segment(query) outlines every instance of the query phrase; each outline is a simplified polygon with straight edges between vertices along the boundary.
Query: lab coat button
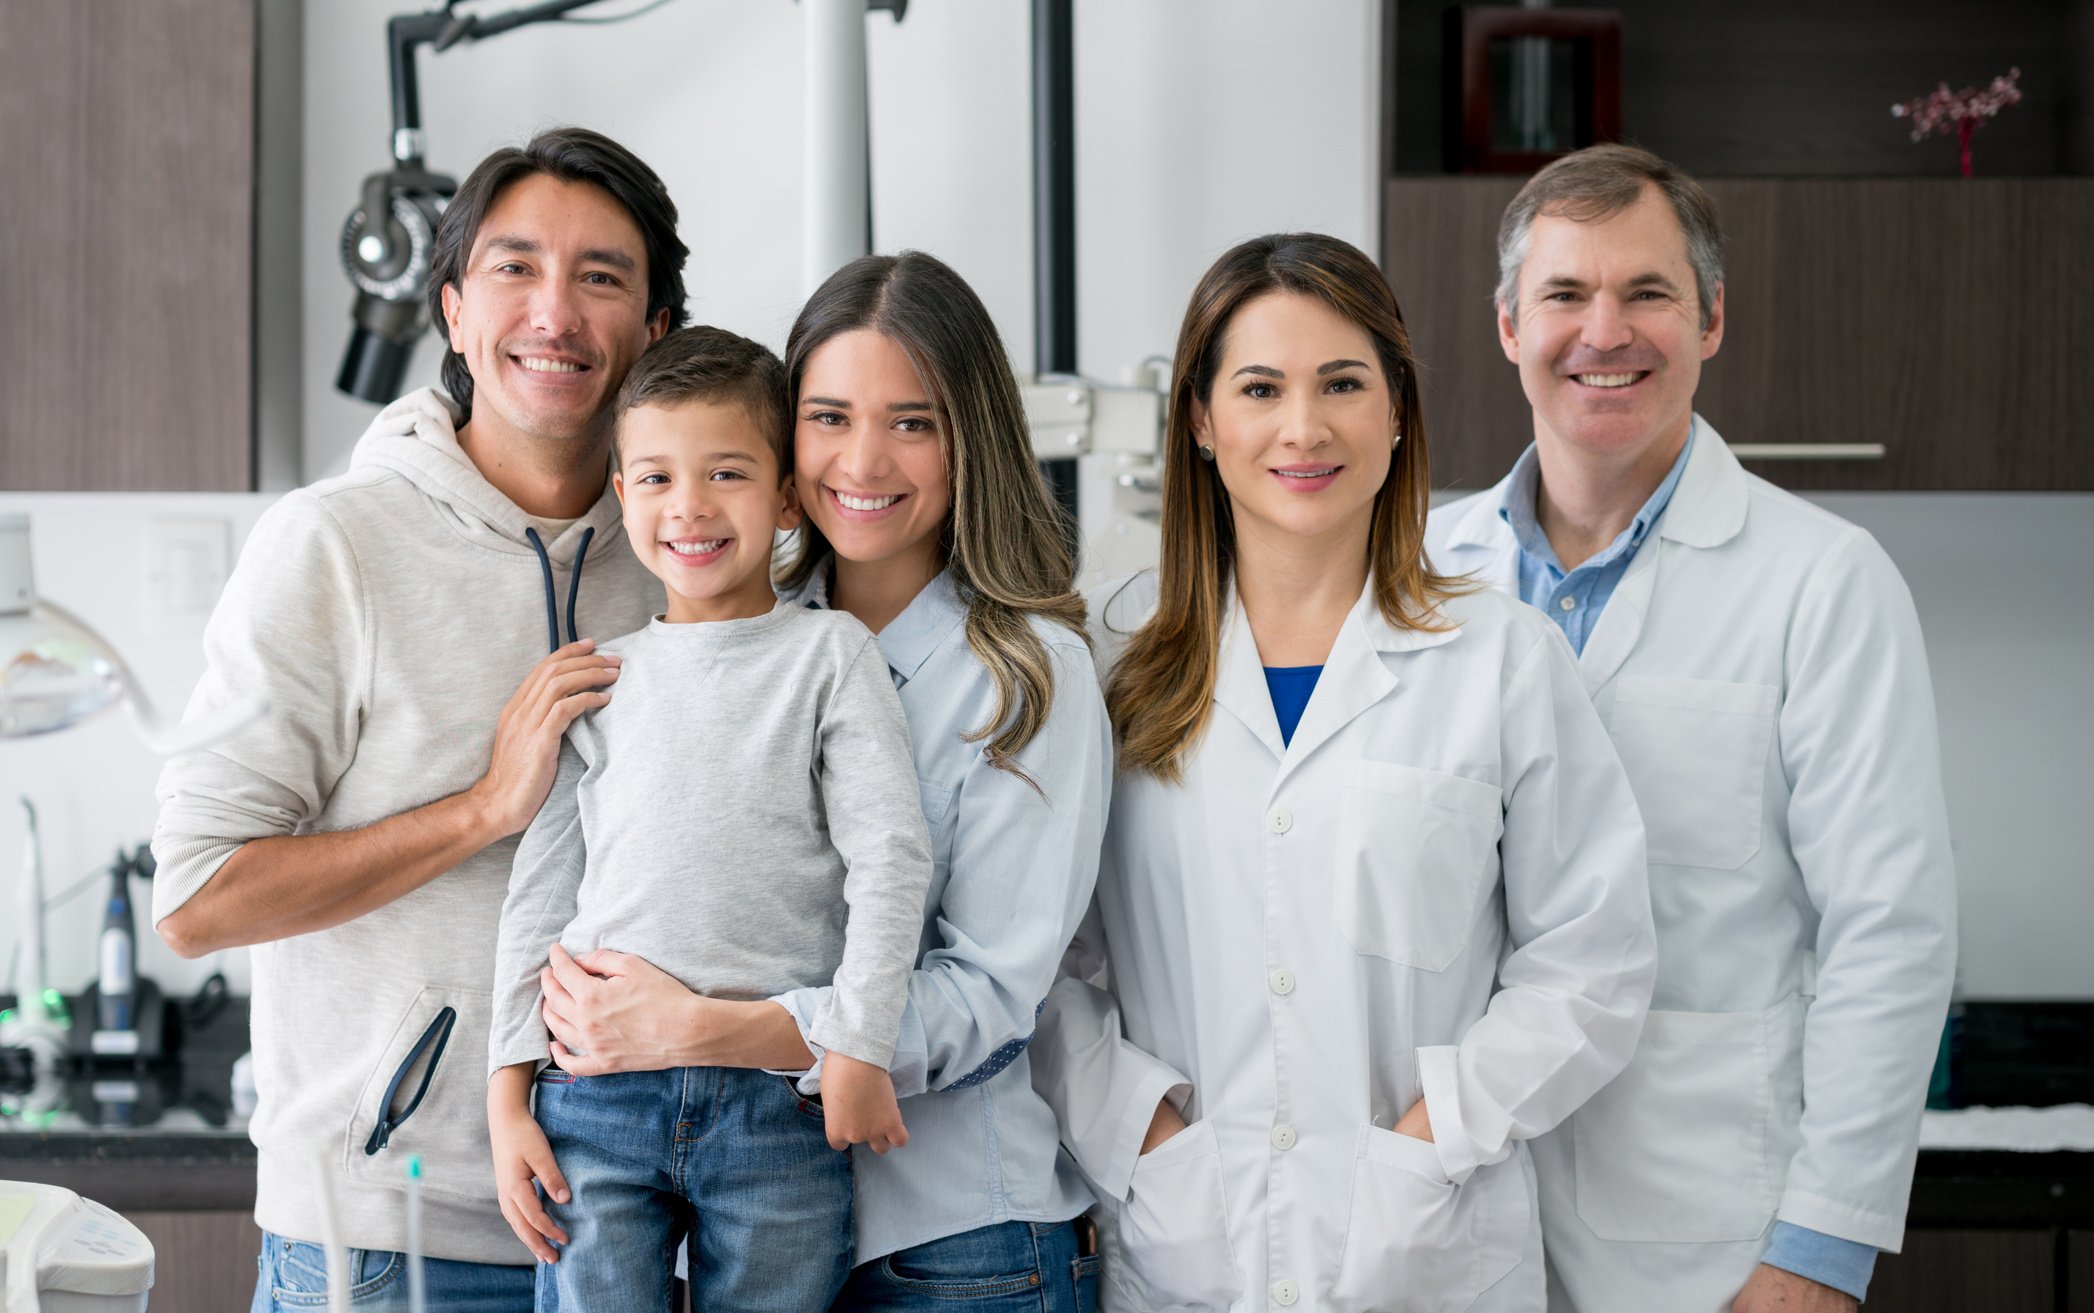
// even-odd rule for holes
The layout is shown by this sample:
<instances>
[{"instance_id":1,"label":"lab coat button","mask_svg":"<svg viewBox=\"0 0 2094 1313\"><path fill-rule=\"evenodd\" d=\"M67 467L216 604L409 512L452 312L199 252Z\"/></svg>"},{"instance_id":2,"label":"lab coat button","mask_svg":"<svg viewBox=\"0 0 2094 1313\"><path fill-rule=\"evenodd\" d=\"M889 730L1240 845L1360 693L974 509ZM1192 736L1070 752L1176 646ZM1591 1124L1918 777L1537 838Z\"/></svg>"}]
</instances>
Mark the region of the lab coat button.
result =
<instances>
[{"instance_id":1,"label":"lab coat button","mask_svg":"<svg viewBox=\"0 0 2094 1313\"><path fill-rule=\"evenodd\" d=\"M1292 1280L1280 1280L1271 1285L1271 1296L1275 1304L1284 1307L1291 1307L1299 1300L1299 1286Z\"/></svg>"},{"instance_id":2,"label":"lab coat button","mask_svg":"<svg viewBox=\"0 0 2094 1313\"><path fill-rule=\"evenodd\" d=\"M1296 1131L1290 1125L1282 1123L1274 1126L1270 1134L1270 1142L1275 1149L1284 1151L1292 1148L1297 1141Z\"/></svg>"},{"instance_id":3,"label":"lab coat button","mask_svg":"<svg viewBox=\"0 0 2094 1313\"><path fill-rule=\"evenodd\" d=\"M1283 996L1291 994L1295 987L1295 979L1290 971L1278 969L1269 973L1269 987L1273 993Z\"/></svg>"},{"instance_id":4,"label":"lab coat button","mask_svg":"<svg viewBox=\"0 0 2094 1313\"><path fill-rule=\"evenodd\" d=\"M1266 819L1269 830L1275 834L1285 834L1291 829L1293 821L1291 813L1286 808L1275 808L1268 815Z\"/></svg>"}]
</instances>

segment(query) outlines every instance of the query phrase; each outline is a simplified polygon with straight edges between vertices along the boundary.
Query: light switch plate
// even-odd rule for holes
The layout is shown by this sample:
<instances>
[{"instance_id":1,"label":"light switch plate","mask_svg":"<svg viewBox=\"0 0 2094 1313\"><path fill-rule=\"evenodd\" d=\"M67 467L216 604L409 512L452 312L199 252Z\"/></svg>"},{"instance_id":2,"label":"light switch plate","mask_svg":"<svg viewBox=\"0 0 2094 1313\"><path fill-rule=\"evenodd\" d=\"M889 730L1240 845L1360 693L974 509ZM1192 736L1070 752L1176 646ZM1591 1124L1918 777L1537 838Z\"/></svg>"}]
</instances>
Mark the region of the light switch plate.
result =
<instances>
[{"instance_id":1,"label":"light switch plate","mask_svg":"<svg viewBox=\"0 0 2094 1313\"><path fill-rule=\"evenodd\" d=\"M152 517L146 524L143 588L143 627L149 639L179 639L199 638L227 580L231 563L230 526L226 519L211 517Z\"/></svg>"}]
</instances>

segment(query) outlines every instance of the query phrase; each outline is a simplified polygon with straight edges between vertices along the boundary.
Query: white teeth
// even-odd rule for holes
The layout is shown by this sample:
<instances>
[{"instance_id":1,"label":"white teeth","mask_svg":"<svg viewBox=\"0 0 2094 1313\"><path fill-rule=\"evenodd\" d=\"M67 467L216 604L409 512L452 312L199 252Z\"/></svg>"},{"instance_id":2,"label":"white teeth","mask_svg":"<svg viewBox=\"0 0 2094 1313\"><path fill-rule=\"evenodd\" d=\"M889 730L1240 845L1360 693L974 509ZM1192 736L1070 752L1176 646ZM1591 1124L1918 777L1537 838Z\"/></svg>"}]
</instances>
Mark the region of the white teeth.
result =
<instances>
[{"instance_id":1,"label":"white teeth","mask_svg":"<svg viewBox=\"0 0 2094 1313\"><path fill-rule=\"evenodd\" d=\"M1306 471L1276 470L1273 472L1285 478L1308 479L1324 477L1335 473L1337 467L1328 467L1323 469Z\"/></svg>"},{"instance_id":2,"label":"white teeth","mask_svg":"<svg viewBox=\"0 0 2094 1313\"><path fill-rule=\"evenodd\" d=\"M572 362L520 356L519 361L523 368L532 372L559 373L578 373L584 368L580 364Z\"/></svg>"},{"instance_id":3,"label":"white teeth","mask_svg":"<svg viewBox=\"0 0 2094 1313\"><path fill-rule=\"evenodd\" d=\"M835 495L840 503L847 508L863 511L870 511L884 509L900 500L900 494L869 498L858 497L836 491Z\"/></svg>"},{"instance_id":4,"label":"white teeth","mask_svg":"<svg viewBox=\"0 0 2094 1313\"><path fill-rule=\"evenodd\" d=\"M689 556L703 555L718 550L730 540L718 539L690 543L680 542L670 542L666 544L674 553Z\"/></svg>"},{"instance_id":5,"label":"white teeth","mask_svg":"<svg viewBox=\"0 0 2094 1313\"><path fill-rule=\"evenodd\" d=\"M1622 374L1582 374L1574 376L1579 382L1587 386L1606 388L1617 388L1627 386L1635 382L1640 375L1633 373Z\"/></svg>"}]
</instances>

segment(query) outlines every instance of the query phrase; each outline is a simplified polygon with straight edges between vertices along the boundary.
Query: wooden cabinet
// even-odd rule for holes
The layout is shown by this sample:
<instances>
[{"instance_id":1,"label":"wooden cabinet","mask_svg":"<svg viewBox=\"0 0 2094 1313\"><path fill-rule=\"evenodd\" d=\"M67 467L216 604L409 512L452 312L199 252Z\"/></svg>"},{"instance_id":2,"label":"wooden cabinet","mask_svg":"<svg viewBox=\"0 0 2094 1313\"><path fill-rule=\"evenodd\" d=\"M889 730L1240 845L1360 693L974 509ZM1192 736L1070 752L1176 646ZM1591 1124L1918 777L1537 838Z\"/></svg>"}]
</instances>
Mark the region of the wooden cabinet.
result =
<instances>
[{"instance_id":1,"label":"wooden cabinet","mask_svg":"<svg viewBox=\"0 0 2094 1313\"><path fill-rule=\"evenodd\" d=\"M255 1288L261 1236L250 1209L200 1212L129 1211L124 1215L145 1234L155 1250L155 1282L149 1298L150 1313L223 1313L248 1307Z\"/></svg>"},{"instance_id":2,"label":"wooden cabinet","mask_svg":"<svg viewBox=\"0 0 2094 1313\"><path fill-rule=\"evenodd\" d=\"M295 0L180 0L111 4L58 0L9 0L0 7L0 154L8 174L0 195L0 347L10 378L0 390L0 488L15 490L250 490L276 450L258 451L257 412L281 413L280 403L255 387L263 369L296 394L296 207L258 206L258 178L281 164L300 131L295 92L262 121L263 87L296 75L298 53L271 27L264 61L264 27L286 17L295 24ZM266 295L258 295L258 268L272 272Z\"/></svg>"},{"instance_id":3,"label":"wooden cabinet","mask_svg":"<svg viewBox=\"0 0 2094 1313\"><path fill-rule=\"evenodd\" d=\"M1865 1306L1870 1313L1965 1313L1972 1309L1990 1313L2049 1313L2058 1308L2058 1233L2050 1230L1913 1230L1906 1234L1903 1252L1879 1257Z\"/></svg>"},{"instance_id":4,"label":"wooden cabinet","mask_svg":"<svg viewBox=\"0 0 2094 1313\"><path fill-rule=\"evenodd\" d=\"M1696 407L1733 444L1882 444L1882 459L1751 461L1748 467L1789 488L1816 490L2094 490L2094 447L2082 432L2094 410L2094 375L2082 358L2094 334L2094 279L2087 276L2087 234L2094 231L2094 178L2013 179L1718 179L1707 182L1727 229L1725 342L1705 367ZM1496 481L1531 437L1531 418L1514 368L1499 351L1491 306L1497 222L1521 178L1405 177L1387 183L1383 263L1406 317L1419 360L1436 486L1474 490Z\"/></svg>"}]
</instances>

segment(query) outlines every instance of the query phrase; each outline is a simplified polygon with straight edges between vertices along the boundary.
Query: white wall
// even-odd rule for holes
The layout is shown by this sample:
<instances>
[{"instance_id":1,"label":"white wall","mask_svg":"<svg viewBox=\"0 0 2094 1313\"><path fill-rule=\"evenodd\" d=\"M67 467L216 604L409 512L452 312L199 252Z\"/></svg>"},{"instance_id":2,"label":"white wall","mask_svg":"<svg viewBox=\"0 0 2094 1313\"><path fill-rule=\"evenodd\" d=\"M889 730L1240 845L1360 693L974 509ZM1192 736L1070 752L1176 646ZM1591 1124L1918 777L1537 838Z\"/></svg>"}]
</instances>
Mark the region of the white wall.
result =
<instances>
[{"instance_id":1,"label":"white wall","mask_svg":"<svg viewBox=\"0 0 2094 1313\"><path fill-rule=\"evenodd\" d=\"M154 631L145 618L146 572L152 564L142 549L149 521L159 517L219 520L236 551L272 497L264 495L0 493L0 514L29 513L38 593L75 614L117 648L163 716L178 718L203 669L200 624L182 630ZM153 793L160 762L137 740L123 711L111 711L79 728L28 740L0 740L0 969L12 960L19 932L17 906L26 821L16 799L26 793L37 807L47 896L56 894L90 871L106 868L119 845L127 849L150 838L156 812ZM73 993L91 980L108 881L102 879L47 920L46 955L51 984ZM140 971L174 990L192 990L215 965L210 958L189 963L175 957L151 931L150 886L134 882ZM247 954L237 951L223 955L223 967L237 992L246 991ZM12 977L0 976L0 990L12 987Z\"/></svg>"},{"instance_id":2,"label":"white wall","mask_svg":"<svg viewBox=\"0 0 2094 1313\"><path fill-rule=\"evenodd\" d=\"M1079 351L1086 372L1114 379L1145 355L1168 351L1193 280L1234 240L1279 228L1319 228L1376 249L1374 107L1378 0L1294 0L1282 10L1264 0L1091 0L1076 5ZM590 125L621 140L661 173L681 211L693 315L781 347L804 292L799 285L800 8L789 0L678 0L629 23L608 26L544 25L422 58L422 113L434 167L461 177L487 152L557 123ZM917 246L952 263L986 301L1021 372L1032 366L1030 0L912 0L903 24L881 14L868 19L875 243L884 251ZM336 249L363 175L386 165L389 122L382 25L401 0L330 0L307 5L304 236L306 477L337 471L374 408L334 392L352 298ZM439 352L433 334L420 349L411 383L434 382Z\"/></svg>"},{"instance_id":3,"label":"white wall","mask_svg":"<svg viewBox=\"0 0 2094 1313\"><path fill-rule=\"evenodd\" d=\"M2094 494L1847 494L1814 496L1814 501L1870 530L1893 557L1912 590L1926 640L1941 730L1943 776L1959 879L1962 987L1972 998L2094 997L2094 958L2086 943L2094 924L2094 865L2089 859L2090 747L2094 747L2094 591L2086 564L2094 558Z\"/></svg>"}]
</instances>

